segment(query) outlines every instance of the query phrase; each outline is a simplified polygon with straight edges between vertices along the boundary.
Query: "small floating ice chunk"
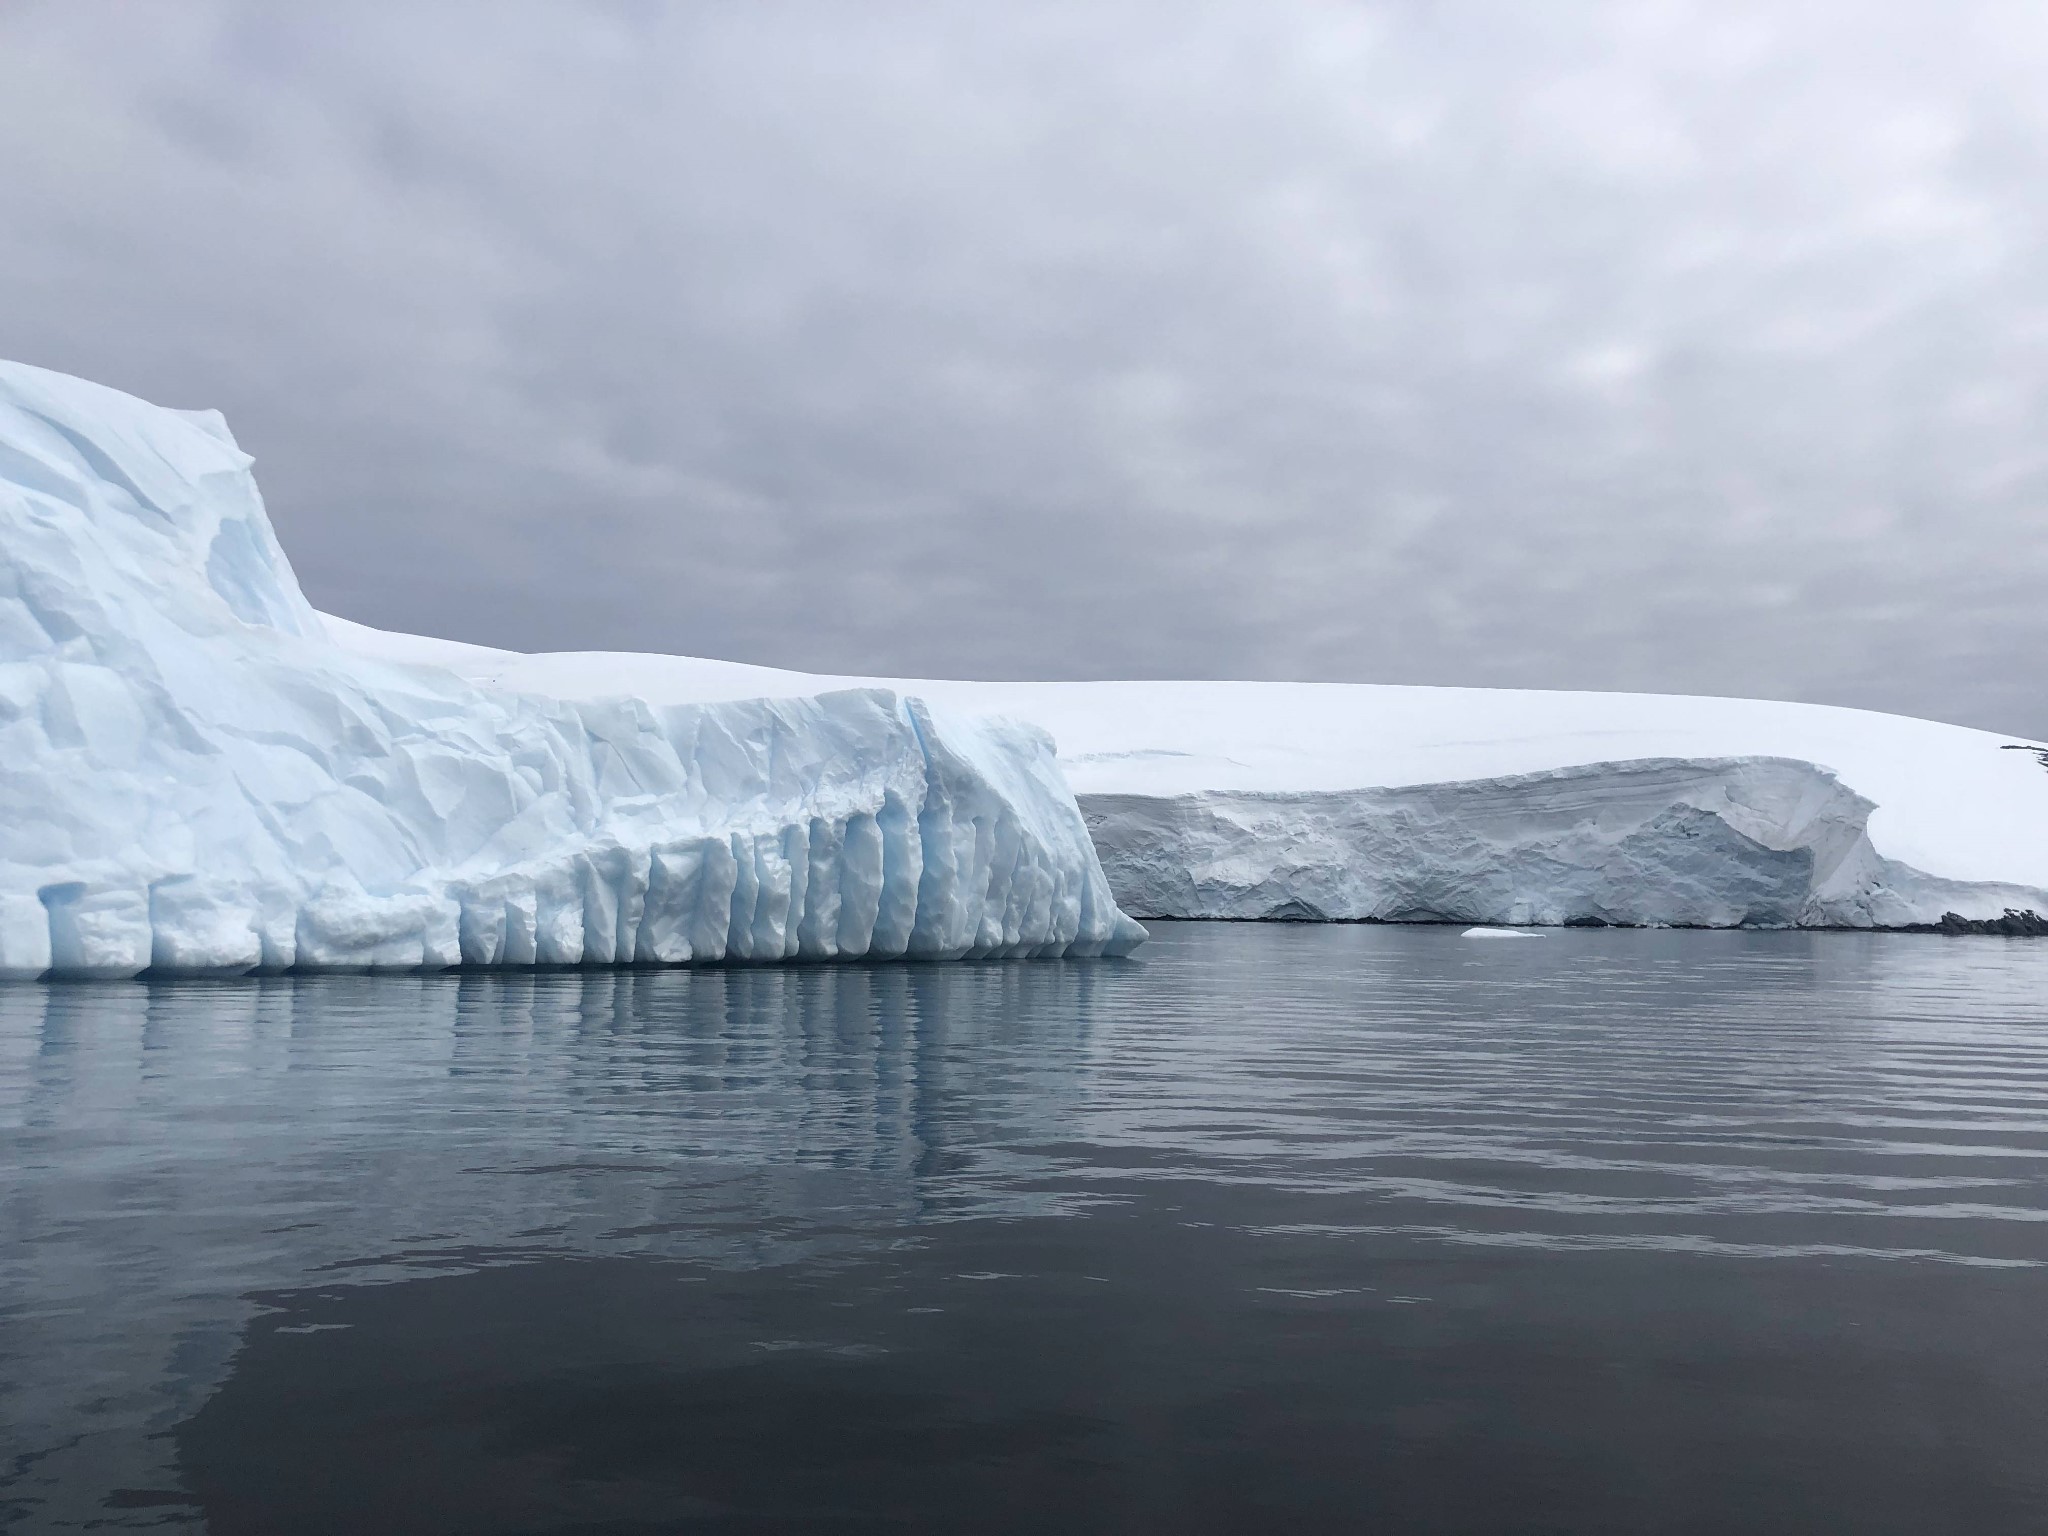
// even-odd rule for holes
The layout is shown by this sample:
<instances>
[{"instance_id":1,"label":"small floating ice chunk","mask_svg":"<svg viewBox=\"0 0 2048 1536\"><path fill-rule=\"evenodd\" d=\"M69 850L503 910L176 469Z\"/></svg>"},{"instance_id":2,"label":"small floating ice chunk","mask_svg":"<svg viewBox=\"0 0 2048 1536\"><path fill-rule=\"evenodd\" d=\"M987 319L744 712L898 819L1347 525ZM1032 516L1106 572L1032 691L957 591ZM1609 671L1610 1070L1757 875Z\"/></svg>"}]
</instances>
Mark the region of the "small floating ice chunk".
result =
<instances>
[{"instance_id":1,"label":"small floating ice chunk","mask_svg":"<svg viewBox=\"0 0 2048 1536\"><path fill-rule=\"evenodd\" d=\"M1542 938L1542 933L1525 930L1487 926L1476 926L1465 930L1460 935L1464 938Z\"/></svg>"}]
</instances>

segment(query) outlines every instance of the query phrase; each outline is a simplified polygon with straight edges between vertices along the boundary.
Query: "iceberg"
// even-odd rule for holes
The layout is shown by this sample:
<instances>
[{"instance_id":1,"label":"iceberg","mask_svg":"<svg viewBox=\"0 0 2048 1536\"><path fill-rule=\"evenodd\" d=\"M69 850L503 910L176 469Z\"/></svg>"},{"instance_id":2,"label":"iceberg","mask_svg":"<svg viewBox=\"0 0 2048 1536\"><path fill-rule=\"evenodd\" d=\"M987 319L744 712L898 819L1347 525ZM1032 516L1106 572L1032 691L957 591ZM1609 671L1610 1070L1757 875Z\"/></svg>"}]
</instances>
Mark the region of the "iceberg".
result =
<instances>
[{"instance_id":1,"label":"iceberg","mask_svg":"<svg viewBox=\"0 0 2048 1536\"><path fill-rule=\"evenodd\" d=\"M1030 718L1052 731L1116 901L1136 917L1443 922L1464 924L1898 928L1940 924L1948 913L1981 925L2012 911L2048 914L2048 748L2040 743L1872 711L1762 700L1611 693L1260 682L956 682L834 678L703 659L595 654L524 655L329 622L338 642L371 656L434 662L483 683L583 698L623 684L651 700L799 696L832 687L889 686L945 705Z\"/></svg>"},{"instance_id":2,"label":"iceberg","mask_svg":"<svg viewBox=\"0 0 2048 1536\"><path fill-rule=\"evenodd\" d=\"M377 630L311 609L275 540L244 456L216 413L173 412L56 373L0 363L0 976L356 967L497 966L1125 953L1144 936L1134 917L1443 922L1499 928L1581 924L1799 927L2040 926L2001 914L2048 913L2048 745L1898 715L1775 701L1637 694L1257 682L978 682L819 675L703 658L603 652L529 654Z\"/></svg>"},{"instance_id":3,"label":"iceberg","mask_svg":"<svg viewBox=\"0 0 2048 1536\"><path fill-rule=\"evenodd\" d=\"M1128 952L1145 931L1116 905L1049 737L1038 727L872 685L688 699L635 696L626 672L566 695L466 676L462 667L340 643L357 630L312 610L275 538L244 454L217 413L168 411L113 390L22 364L0 364L0 975L15 977L363 969L912 957L1085 956Z\"/></svg>"}]
</instances>

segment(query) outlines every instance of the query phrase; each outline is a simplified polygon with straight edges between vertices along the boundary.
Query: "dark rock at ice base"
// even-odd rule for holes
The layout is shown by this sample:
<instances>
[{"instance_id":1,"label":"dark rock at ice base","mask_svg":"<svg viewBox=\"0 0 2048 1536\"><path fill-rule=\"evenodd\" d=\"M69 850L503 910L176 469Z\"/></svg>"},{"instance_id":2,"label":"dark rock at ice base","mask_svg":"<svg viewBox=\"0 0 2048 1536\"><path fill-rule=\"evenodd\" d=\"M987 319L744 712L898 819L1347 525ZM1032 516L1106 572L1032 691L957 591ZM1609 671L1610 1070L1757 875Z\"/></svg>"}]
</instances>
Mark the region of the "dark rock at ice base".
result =
<instances>
[{"instance_id":1,"label":"dark rock at ice base","mask_svg":"<svg viewBox=\"0 0 2048 1536\"><path fill-rule=\"evenodd\" d=\"M1946 912L1935 927L1936 931L1948 934L1974 934L2019 937L2048 937L2048 919L2030 909L2022 910L2007 908L2001 917L1972 920L1952 911Z\"/></svg>"}]
</instances>

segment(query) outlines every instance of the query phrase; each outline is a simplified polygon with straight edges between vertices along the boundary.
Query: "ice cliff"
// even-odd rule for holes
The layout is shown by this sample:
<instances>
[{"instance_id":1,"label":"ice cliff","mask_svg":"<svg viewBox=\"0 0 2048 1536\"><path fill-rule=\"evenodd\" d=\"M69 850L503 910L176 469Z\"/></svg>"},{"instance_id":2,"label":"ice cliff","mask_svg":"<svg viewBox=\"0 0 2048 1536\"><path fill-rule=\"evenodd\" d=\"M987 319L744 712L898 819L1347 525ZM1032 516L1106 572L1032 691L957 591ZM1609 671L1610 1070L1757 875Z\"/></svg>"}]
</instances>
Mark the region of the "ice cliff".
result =
<instances>
[{"instance_id":1,"label":"ice cliff","mask_svg":"<svg viewBox=\"0 0 2048 1536\"><path fill-rule=\"evenodd\" d=\"M244 455L217 414L169 411L96 385L19 364L0 364L0 975L130 975L147 968L179 972L915 956L1084 955L1128 950L1144 932L1117 908L1043 731L871 687L770 698L649 702L620 685L571 699L468 680L442 667L344 649L308 604L273 534Z\"/></svg>"},{"instance_id":2,"label":"ice cliff","mask_svg":"<svg viewBox=\"0 0 2048 1536\"><path fill-rule=\"evenodd\" d=\"M1115 893L1137 915L1725 926L1899 927L1938 923L1947 912L1981 922L2014 908L2048 913L2048 774L2027 743L1975 730L1859 710L1744 699L1355 685L1153 684L1144 706L1117 707L1124 684L1081 685L1094 693L1067 703L1006 697L1004 707L1039 708L1071 755L1065 760Z\"/></svg>"},{"instance_id":3,"label":"ice cliff","mask_svg":"<svg viewBox=\"0 0 2048 1536\"><path fill-rule=\"evenodd\" d=\"M1747 699L1366 685L1229 682L980 683L927 681L889 684L949 705L1027 717L1051 728L1118 902L1139 917L1358 919L1533 924L1579 923L1887 927L1937 923L1947 911L1983 921L2012 908L2048 913L2048 780L2039 743L1870 711ZM650 699L794 695L857 682L691 658L589 654L522 655L330 623L339 640L368 654L435 660L483 682L577 696L623 676Z\"/></svg>"},{"instance_id":4,"label":"ice cliff","mask_svg":"<svg viewBox=\"0 0 2048 1536\"><path fill-rule=\"evenodd\" d=\"M826 677L696 658L612 653L529 655L370 629L310 609L271 531L248 467L217 414L172 412L61 375L0 363L0 975L544 964L1122 952L1142 937L1138 916L1891 927L2048 909L2048 747L1870 711L1741 699L1334 684L1160 682L983 683Z\"/></svg>"},{"instance_id":5,"label":"ice cliff","mask_svg":"<svg viewBox=\"0 0 2048 1536\"><path fill-rule=\"evenodd\" d=\"M1867 831L1873 804L1812 763L1753 757L1717 760L1648 759L1594 764L1496 779L1338 792L1090 795L1082 801L1100 854L1120 902L1139 914L1307 920L1451 921L1521 925L1615 925L1893 927L1933 923L1948 911L1985 919L2015 907L2048 911L2048 891L2013 883L1945 881L1878 854Z\"/></svg>"}]
</instances>

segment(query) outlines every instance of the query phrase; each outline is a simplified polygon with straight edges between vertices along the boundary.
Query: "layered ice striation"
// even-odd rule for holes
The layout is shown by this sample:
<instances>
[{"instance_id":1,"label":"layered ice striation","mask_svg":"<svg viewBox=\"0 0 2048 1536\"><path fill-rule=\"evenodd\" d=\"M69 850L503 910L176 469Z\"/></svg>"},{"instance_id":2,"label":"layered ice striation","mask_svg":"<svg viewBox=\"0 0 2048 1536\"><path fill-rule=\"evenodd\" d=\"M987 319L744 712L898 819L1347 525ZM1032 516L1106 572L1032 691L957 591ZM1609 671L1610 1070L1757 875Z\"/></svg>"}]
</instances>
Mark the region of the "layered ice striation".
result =
<instances>
[{"instance_id":1,"label":"layered ice striation","mask_svg":"<svg viewBox=\"0 0 2048 1536\"><path fill-rule=\"evenodd\" d=\"M439 666L378 658L337 644L302 594L269 524L249 467L218 414L169 411L99 386L22 365L0 363L0 974L15 977L284 969L669 963L910 956L1087 955L1127 951L1144 931L1117 908L1044 731L867 687L793 697L656 703L627 695L566 699L475 683Z\"/></svg>"}]
</instances>

